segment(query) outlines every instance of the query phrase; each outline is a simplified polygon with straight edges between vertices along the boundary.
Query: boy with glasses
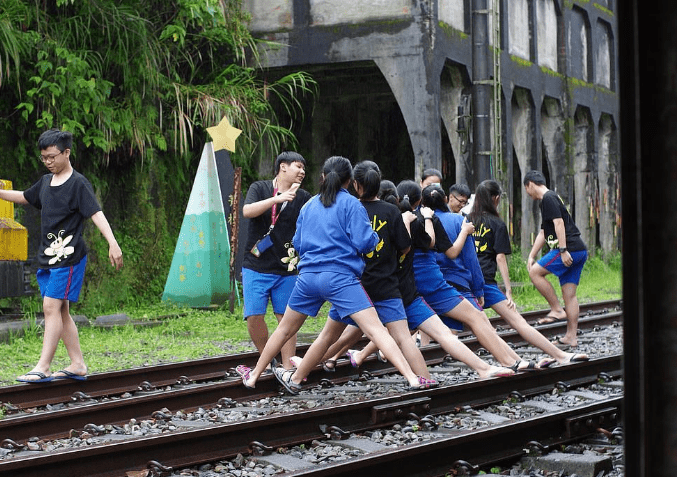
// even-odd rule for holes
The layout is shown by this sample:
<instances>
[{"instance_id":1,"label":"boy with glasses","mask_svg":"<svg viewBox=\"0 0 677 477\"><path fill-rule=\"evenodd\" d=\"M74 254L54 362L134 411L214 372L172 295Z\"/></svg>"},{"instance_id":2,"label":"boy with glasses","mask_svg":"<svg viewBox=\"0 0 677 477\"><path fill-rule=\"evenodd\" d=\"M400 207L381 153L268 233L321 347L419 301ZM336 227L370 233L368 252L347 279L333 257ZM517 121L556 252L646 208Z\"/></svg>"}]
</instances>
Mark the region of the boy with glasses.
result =
<instances>
[{"instance_id":1,"label":"boy with glasses","mask_svg":"<svg viewBox=\"0 0 677 477\"><path fill-rule=\"evenodd\" d=\"M466 206L471 195L471 192L468 186L464 184L457 183L452 185L449 190L448 203L449 209L454 213L461 213L461 209L462 209Z\"/></svg>"},{"instance_id":2,"label":"boy with glasses","mask_svg":"<svg viewBox=\"0 0 677 477\"><path fill-rule=\"evenodd\" d=\"M70 132L52 129L42 133L37 142L41 152L40 158L50 172L25 191L0 190L0 198L18 204L30 204L41 210L41 237L37 259L38 265L37 278L43 300L43 308L45 323L42 352L34 369L16 378L19 382L40 383L60 379L86 380L87 370L80 346L77 328L69 312L69 302L77 302L82 285L87 257L87 251L83 235L84 220L90 217L109 244L109 261L118 271L123 265L122 253L109 224L99 205L90 182L73 168L70 162L72 136ZM51 374L50 368L59 340L64 342L71 362L70 366Z\"/></svg>"}]
</instances>

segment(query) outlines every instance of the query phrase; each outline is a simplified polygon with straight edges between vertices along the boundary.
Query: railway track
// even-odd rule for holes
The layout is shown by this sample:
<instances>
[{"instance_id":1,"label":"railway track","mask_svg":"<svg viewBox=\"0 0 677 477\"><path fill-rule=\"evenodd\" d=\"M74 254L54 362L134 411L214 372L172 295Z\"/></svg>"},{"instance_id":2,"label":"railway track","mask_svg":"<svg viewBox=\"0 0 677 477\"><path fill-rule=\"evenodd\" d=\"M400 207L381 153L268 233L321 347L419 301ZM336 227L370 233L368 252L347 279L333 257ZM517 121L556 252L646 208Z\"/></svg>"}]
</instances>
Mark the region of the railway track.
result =
<instances>
[{"instance_id":1,"label":"railway track","mask_svg":"<svg viewBox=\"0 0 677 477\"><path fill-rule=\"evenodd\" d=\"M504 400L510 395L528 396L551 392L558 382L574 387L597 381L601 375L617 378L621 371L621 359L619 355L593 359L589 362L518 375L510 378L471 381L413 393L388 391L384 396L364 400L362 392L353 392L352 397L337 401L336 396L358 383L379 387L398 383L389 364L370 359L360 369L369 373L361 376L348 364L340 363L330 383L323 372L322 386L310 386L304 397L279 397L278 385L271 376L260 379L255 393L242 388L239 378L224 376L224 371L240 363L253 364L257 356L254 352L234 356L95 375L85 382L59 382L45 386L23 385L0 389L0 398L9 414L0 424L0 454L6 454L0 462L0 473L11 475L81 475L94 476L123 475L129 471L145 471L150 475L163 475L162 469L190 466L250 453L250 443L258 441L270 449L327 439L325 429L342 429L341 433L366 432L401 422L407 416L441 415L465 407L481 407ZM504 438L517 442L511 433L531 434L537 440L547 442L553 434L569 440L589 431L586 426L574 426L579 414L611 423L618 420L621 397L615 397L603 405L596 403L581 411L561 410L541 432L537 421L515 427L506 424L489 431L473 432L474 437L459 435L443 435L411 452L438 454L441 445L463 450L467 440ZM606 302L584 311L578 326L583 330L599 330L622 322L618 302ZM398 460L397 452L383 451L376 456L364 456L340 471L327 470L323 472L373 473L371 466ZM432 372L444 373L446 353L434 344L422 350ZM130 437L124 429L149 423L170 423L169 427L154 435ZM184 418L194 410L204 408L211 419L195 422ZM61 449L52 443L67 437L79 439L82 444ZM562 325L557 323L539 327L545 335L562 333ZM291 405L303 401L332 404L301 409ZM501 336L517 345L521 340L511 331L504 331ZM455 460L479 460L468 450ZM247 417L233 422L221 422L233 413ZM467 336L463 341L479 352L479 345ZM544 313L532 313L526 318L532 322ZM276 407L256 404L271 401L279 402ZM312 475L312 469L304 469L297 475ZM441 466L448 465L450 452L444 451L445 461ZM311 374L310 383L318 380Z\"/></svg>"}]
</instances>

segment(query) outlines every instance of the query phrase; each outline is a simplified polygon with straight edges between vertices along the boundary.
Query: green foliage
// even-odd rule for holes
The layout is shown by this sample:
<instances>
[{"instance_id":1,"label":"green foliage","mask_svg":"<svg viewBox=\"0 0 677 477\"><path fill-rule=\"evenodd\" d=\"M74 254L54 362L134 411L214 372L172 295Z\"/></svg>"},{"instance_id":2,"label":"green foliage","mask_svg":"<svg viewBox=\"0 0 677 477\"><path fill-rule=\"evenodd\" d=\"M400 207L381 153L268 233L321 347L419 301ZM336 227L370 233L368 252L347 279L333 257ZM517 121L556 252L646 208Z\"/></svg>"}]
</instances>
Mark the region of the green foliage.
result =
<instances>
[{"instance_id":1,"label":"green foliage","mask_svg":"<svg viewBox=\"0 0 677 477\"><path fill-rule=\"evenodd\" d=\"M4 0L0 5L0 137L5 153L0 158L1 178L12 180L17 191L28 188L45 170L36 157L36 139L43 130L53 127L69 130L75 135L71 159L74 167L91 181L124 254L125 266L121 272L113 272L107 262L107 245L94 227L89 227L88 239L91 249L82 306L86 310L109 310L159 299L168 270L188 198L204 144L211 139L205 130L226 116L235 127L244 130L231 157L235 166L244 168L243 187L257 178L256 165L261 144L271 151L296 143L289 124L281 124L274 111L279 110L287 117L299 117L301 110L298 95L314 94L316 85L310 76L300 71L265 83L257 76L257 44L246 27L249 17L239 0L60 0L56 2L34 2L30 0Z\"/></svg>"}]
</instances>

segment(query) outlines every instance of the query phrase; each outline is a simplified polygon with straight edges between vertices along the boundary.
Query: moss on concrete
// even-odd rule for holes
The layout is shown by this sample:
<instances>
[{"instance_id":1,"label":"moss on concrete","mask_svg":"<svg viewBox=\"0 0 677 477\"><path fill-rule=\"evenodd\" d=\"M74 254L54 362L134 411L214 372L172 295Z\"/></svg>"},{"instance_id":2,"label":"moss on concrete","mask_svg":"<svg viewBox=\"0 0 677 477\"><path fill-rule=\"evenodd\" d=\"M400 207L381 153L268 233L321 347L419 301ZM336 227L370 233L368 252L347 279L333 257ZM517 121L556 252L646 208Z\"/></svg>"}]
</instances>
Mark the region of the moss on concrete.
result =
<instances>
[{"instance_id":1,"label":"moss on concrete","mask_svg":"<svg viewBox=\"0 0 677 477\"><path fill-rule=\"evenodd\" d=\"M466 39L470 36L464 32L453 27L445 22L439 21L437 26L450 38L455 38Z\"/></svg>"},{"instance_id":2,"label":"moss on concrete","mask_svg":"<svg viewBox=\"0 0 677 477\"><path fill-rule=\"evenodd\" d=\"M597 3L593 3L593 7L597 8L599 10L607 15L611 17L615 16L614 15L613 11Z\"/></svg>"}]
</instances>

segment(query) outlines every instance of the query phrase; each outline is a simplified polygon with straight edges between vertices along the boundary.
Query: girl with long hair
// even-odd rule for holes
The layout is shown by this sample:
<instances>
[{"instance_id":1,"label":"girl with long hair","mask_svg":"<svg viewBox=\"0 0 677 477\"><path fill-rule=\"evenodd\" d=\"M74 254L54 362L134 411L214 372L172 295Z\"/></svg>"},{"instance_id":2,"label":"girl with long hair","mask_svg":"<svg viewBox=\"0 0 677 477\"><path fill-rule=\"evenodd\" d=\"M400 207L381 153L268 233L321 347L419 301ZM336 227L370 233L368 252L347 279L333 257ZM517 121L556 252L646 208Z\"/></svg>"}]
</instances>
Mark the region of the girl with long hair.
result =
<instances>
[{"instance_id":1,"label":"girl with long hair","mask_svg":"<svg viewBox=\"0 0 677 477\"><path fill-rule=\"evenodd\" d=\"M445 281L437 262L437 252L443 253L453 260L459 255L460 249L453 255L448 253L449 238L439 218L432 215L431 221L435 240L433 246L427 248L421 245L414 248L414 276L418 291L448 327L458 330L464 324L468 325L479 341L496 359L502 366L509 367L516 371L535 370L535 363L523 360L515 352L497 333L484 312L477 309L456 290ZM402 196L407 196L410 200L401 202L401 208L415 210L421 218L424 210L448 210L444 194L441 188L434 186L429 186L422 192L417 184L405 181L398 186L398 193ZM465 242L468 226L466 220L456 240L460 239ZM423 207L418 207L422 203Z\"/></svg>"},{"instance_id":2,"label":"girl with long hair","mask_svg":"<svg viewBox=\"0 0 677 477\"><path fill-rule=\"evenodd\" d=\"M352 168L348 158L333 156L326 160L323 167L320 193L309 200L300 212L293 244L300 256L298 279L290 297L285 313L277 328L268 341L254 369L241 366L237 367L246 388L253 388L261 375L286 342L299 330L308 315L315 316L325 301L329 301L336 309L340 321L328 319L323 330L308 350L298 368L274 368L273 374L290 393L295 394L300 390L302 381L319 362L330 345L334 343L346 326L345 319L352 319L369 338L377 343L386 356L407 380L411 389L421 389L438 384L414 373L394 341L380 321L371 301L359 281L364 268L363 254L371 253L378 245L378 235L373 231L364 207L346 190L352 179Z\"/></svg>"},{"instance_id":3,"label":"girl with long hair","mask_svg":"<svg viewBox=\"0 0 677 477\"><path fill-rule=\"evenodd\" d=\"M556 362L562 364L589 360L587 354L577 353L566 353L552 343L536 329L530 325L518 311L512 297L512 292L506 255L511 253L511 246L506 226L499 216L498 210L501 194L500 184L493 180L486 180L478 185L472 210L469 216L475 225L475 241L477 253L485 284L483 288L484 296L484 308L491 308L498 314L529 343L537 347L550 356L539 361L539 367L546 367ZM506 290L505 294L497 287L496 276L497 269L500 273Z\"/></svg>"}]
</instances>

